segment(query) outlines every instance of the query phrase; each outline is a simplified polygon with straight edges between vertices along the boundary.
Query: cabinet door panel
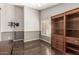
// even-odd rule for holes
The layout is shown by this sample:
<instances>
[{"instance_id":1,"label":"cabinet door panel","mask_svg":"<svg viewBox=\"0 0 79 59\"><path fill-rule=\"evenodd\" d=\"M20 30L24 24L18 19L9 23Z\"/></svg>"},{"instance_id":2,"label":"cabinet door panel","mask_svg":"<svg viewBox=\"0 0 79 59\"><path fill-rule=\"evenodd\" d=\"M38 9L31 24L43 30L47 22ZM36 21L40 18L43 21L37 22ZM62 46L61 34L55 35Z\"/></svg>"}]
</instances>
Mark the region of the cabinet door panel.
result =
<instances>
[{"instance_id":1,"label":"cabinet door panel","mask_svg":"<svg viewBox=\"0 0 79 59\"><path fill-rule=\"evenodd\" d=\"M64 37L62 36L57 35L55 36L54 37L52 41L53 44L52 44L54 48L58 49L60 51L64 51Z\"/></svg>"}]
</instances>

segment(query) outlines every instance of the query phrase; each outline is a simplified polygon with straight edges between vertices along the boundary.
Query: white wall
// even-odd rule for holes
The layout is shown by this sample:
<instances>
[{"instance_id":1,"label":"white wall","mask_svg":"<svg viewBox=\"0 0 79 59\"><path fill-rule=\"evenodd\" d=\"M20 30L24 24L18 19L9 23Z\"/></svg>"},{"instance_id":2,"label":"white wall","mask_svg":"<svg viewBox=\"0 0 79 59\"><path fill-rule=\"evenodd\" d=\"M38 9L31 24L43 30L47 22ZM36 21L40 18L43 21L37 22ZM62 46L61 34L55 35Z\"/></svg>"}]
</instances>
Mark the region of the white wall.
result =
<instances>
[{"instance_id":1,"label":"white wall","mask_svg":"<svg viewBox=\"0 0 79 59\"><path fill-rule=\"evenodd\" d=\"M1 28L1 32L0 33L3 32L10 32L14 31L14 29L8 26L8 22L14 21L19 22L21 23L19 29L17 26L16 31L24 31L22 30L27 31L35 31L36 32L36 36L35 34L36 38L39 37L39 34L38 34L40 30L39 27L39 12L36 10L29 8L25 6L24 5L24 9L13 5L7 4L0 4L1 10L1 26L0 24ZM31 33L34 35L33 33L35 32ZM24 26L24 30L23 28ZM23 14L23 12L24 12L24 13ZM24 23L25 23L25 24L24 25Z\"/></svg>"},{"instance_id":2,"label":"white wall","mask_svg":"<svg viewBox=\"0 0 79 59\"><path fill-rule=\"evenodd\" d=\"M35 10L25 6L24 9L24 42L35 40L38 40L39 38L39 30L40 32L39 23L39 11Z\"/></svg>"},{"instance_id":3,"label":"white wall","mask_svg":"<svg viewBox=\"0 0 79 59\"><path fill-rule=\"evenodd\" d=\"M51 21L51 16L53 16L57 14L59 14L72 9L79 7L79 3L65 3L63 4L57 5L57 6L46 9L42 10L40 14L42 15L40 15L41 19L41 24L43 20L47 20ZM48 37L51 37L51 33L50 36ZM51 43L51 38L50 41ZM51 26L51 25L50 24L50 26ZM50 29L50 31L51 31L51 30ZM42 35L42 34L41 33L41 35Z\"/></svg>"},{"instance_id":4,"label":"white wall","mask_svg":"<svg viewBox=\"0 0 79 59\"><path fill-rule=\"evenodd\" d=\"M39 12L36 10L29 8L25 6L24 11L24 24L25 28L24 26L24 31L39 31Z\"/></svg>"},{"instance_id":5,"label":"white wall","mask_svg":"<svg viewBox=\"0 0 79 59\"><path fill-rule=\"evenodd\" d=\"M24 31L24 7L16 6L15 7L15 18L14 22L15 22L19 23L19 27L17 27L16 26L15 31Z\"/></svg>"},{"instance_id":6,"label":"white wall","mask_svg":"<svg viewBox=\"0 0 79 59\"><path fill-rule=\"evenodd\" d=\"M23 31L24 29L24 8L22 7L20 7L8 4L3 4L1 10L1 32L10 32L15 30L16 31ZM8 27L8 22L16 22L20 23L20 26L18 27L15 28L17 29L11 28L9 25Z\"/></svg>"},{"instance_id":7,"label":"white wall","mask_svg":"<svg viewBox=\"0 0 79 59\"><path fill-rule=\"evenodd\" d=\"M1 7L0 14L1 14L0 19L0 41L2 41L1 36L2 38L1 33L1 32L5 30L6 28L5 29L6 24L5 20L6 22L6 15L5 17L6 13L5 15L6 11L5 12L6 9L5 4L0 3L0 9Z\"/></svg>"},{"instance_id":8,"label":"white wall","mask_svg":"<svg viewBox=\"0 0 79 59\"><path fill-rule=\"evenodd\" d=\"M2 41L2 38L1 38L2 36L1 35L4 31L6 36L6 33L12 32L13 31L16 30L16 31L24 31L24 8L23 7L18 7L18 6L10 5L10 4L3 3L2 4L0 3L0 8L1 8L0 13L1 15L0 15L0 41ZM10 27L10 26L8 26L8 22L12 22L15 21L15 22L19 22L20 23L20 26L15 29ZM8 38L7 40L9 40ZM8 35L8 34L7 35ZM5 39L6 40L6 39Z\"/></svg>"},{"instance_id":9,"label":"white wall","mask_svg":"<svg viewBox=\"0 0 79 59\"><path fill-rule=\"evenodd\" d=\"M15 19L15 15L14 17L15 13L14 8L15 10L14 6L7 4L3 4L2 8L1 9L1 32L9 32L14 30L12 28L8 26L8 22L13 21Z\"/></svg>"}]
</instances>

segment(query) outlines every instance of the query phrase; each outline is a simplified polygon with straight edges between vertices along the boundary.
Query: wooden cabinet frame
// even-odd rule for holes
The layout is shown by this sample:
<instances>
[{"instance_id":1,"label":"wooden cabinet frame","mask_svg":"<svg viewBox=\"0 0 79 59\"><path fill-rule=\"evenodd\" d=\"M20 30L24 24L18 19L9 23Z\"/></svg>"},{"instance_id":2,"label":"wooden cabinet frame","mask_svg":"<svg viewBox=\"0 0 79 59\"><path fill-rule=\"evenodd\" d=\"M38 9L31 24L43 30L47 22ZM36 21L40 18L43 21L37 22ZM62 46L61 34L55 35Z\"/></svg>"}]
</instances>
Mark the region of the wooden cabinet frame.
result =
<instances>
[{"instance_id":1,"label":"wooden cabinet frame","mask_svg":"<svg viewBox=\"0 0 79 59\"><path fill-rule=\"evenodd\" d=\"M74 19L72 18L76 19L79 18L78 15L79 17L79 15L76 14L79 14L79 8L76 8L65 12L51 17L51 33L52 31L51 36L51 46L56 49L64 53L65 54L67 54L67 47L71 46L70 47L73 51L78 52L79 52L79 48L75 48L77 46L79 46L78 42L79 40L78 41L79 37L75 37L73 36L72 35L72 34L76 35L75 36L79 33L75 32L78 31L79 31L79 27L78 30L72 30L72 28L70 33L70 31L68 32L68 28L67 30L68 26L67 24L68 24L67 20L72 19L71 20L72 22L71 26L73 28L73 25L72 24L76 24L74 26L75 26L78 24L73 21L72 20ZM57 27L55 23L56 22L58 21L59 23L60 19L58 18L63 17L61 20L63 21L63 28L62 26L63 30L63 35L62 35L55 33L54 33L57 29L54 28ZM69 33L69 36L70 35L73 37L70 37L66 34ZM75 49L71 48L73 47L73 45ZM70 18L68 19L68 17L72 17ZM59 25L62 23L57 24ZM63 48L64 49L61 48L62 46ZM74 34L75 33L77 33L77 34ZM62 39L62 43L61 41ZM78 54L79 54L79 53L76 53ZM75 15L76 15L76 16L75 17ZM78 19L78 21L79 21L79 20ZM61 27L61 26L60 25L60 27ZM74 27L74 28L75 28L76 27ZM72 33L72 31L73 31L73 32ZM61 38L62 37L64 38ZM57 44L58 44L58 45L57 46ZM71 45L69 45L69 44L70 44ZM76 51L76 49L77 49L77 50ZM72 53L72 52L71 51L71 53ZM74 52L74 54L75 54L75 53Z\"/></svg>"}]
</instances>

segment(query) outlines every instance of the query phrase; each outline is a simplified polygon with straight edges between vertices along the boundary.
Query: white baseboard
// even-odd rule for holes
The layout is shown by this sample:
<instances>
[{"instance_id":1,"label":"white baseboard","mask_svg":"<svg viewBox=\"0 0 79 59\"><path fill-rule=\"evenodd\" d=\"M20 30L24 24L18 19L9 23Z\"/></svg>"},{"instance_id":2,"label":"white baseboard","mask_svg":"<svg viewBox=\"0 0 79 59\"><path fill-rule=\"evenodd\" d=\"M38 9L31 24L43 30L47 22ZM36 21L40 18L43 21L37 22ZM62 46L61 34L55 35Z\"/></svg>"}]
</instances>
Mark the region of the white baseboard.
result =
<instances>
[{"instance_id":1,"label":"white baseboard","mask_svg":"<svg viewBox=\"0 0 79 59\"><path fill-rule=\"evenodd\" d=\"M12 40L15 41L20 41L25 39L15 39L17 40Z\"/></svg>"},{"instance_id":2,"label":"white baseboard","mask_svg":"<svg viewBox=\"0 0 79 59\"><path fill-rule=\"evenodd\" d=\"M35 39L24 40L24 42L34 41L35 40L39 40L39 38L35 38Z\"/></svg>"},{"instance_id":3,"label":"white baseboard","mask_svg":"<svg viewBox=\"0 0 79 59\"><path fill-rule=\"evenodd\" d=\"M40 40L42 40L50 44L52 43L47 41L48 40L42 39Z\"/></svg>"}]
</instances>

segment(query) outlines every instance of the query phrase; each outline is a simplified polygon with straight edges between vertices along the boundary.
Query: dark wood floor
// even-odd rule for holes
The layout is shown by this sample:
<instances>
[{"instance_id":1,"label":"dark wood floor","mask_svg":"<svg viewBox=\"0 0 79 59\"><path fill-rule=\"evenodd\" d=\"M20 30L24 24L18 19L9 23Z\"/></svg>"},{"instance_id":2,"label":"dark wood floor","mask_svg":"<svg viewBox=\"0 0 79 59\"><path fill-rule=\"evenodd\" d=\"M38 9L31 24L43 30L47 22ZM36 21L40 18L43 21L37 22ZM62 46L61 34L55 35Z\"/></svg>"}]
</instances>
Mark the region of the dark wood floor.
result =
<instances>
[{"instance_id":1,"label":"dark wood floor","mask_svg":"<svg viewBox=\"0 0 79 59\"><path fill-rule=\"evenodd\" d=\"M6 41L0 42L0 54L3 55L51 55L60 54L60 52L56 51L55 50L51 48L51 45L41 40L36 40L34 41L23 43L23 41L15 42L14 43L11 41Z\"/></svg>"}]
</instances>

